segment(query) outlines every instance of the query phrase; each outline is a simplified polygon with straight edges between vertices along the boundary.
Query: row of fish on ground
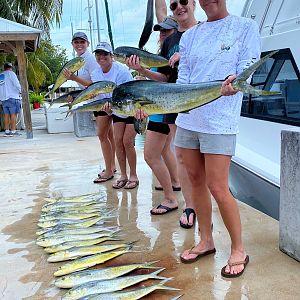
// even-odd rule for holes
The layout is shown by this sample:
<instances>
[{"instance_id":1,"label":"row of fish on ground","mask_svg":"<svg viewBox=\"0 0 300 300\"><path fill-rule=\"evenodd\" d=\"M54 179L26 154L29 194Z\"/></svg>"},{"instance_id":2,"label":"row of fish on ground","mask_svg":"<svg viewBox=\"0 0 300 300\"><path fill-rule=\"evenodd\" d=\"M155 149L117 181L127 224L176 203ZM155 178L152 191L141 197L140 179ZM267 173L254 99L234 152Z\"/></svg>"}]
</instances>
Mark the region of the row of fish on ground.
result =
<instances>
[{"instance_id":1,"label":"row of fish on ground","mask_svg":"<svg viewBox=\"0 0 300 300\"><path fill-rule=\"evenodd\" d=\"M177 291L178 289L163 285L172 279L158 275L165 269L153 265L159 261L137 263L92 269L87 269L104 263L123 254L137 251L132 250L135 241L127 243L122 242L119 228L107 224L114 218L115 211L106 208L105 198L92 194L82 196L56 199L47 197L47 203L43 206L38 224L37 236L37 244L44 248L45 252L49 253L48 262L54 262L71 261L60 266L54 274L56 278L55 285L60 288L70 288L62 298L63 299L139 299L156 290L166 290ZM161 280L160 283L127 291L120 291L149 279ZM157 269L153 272L142 275L132 275L122 276L139 269ZM112 241L114 243L104 244L102 243ZM179 296L171 299L178 299Z\"/></svg>"}]
</instances>

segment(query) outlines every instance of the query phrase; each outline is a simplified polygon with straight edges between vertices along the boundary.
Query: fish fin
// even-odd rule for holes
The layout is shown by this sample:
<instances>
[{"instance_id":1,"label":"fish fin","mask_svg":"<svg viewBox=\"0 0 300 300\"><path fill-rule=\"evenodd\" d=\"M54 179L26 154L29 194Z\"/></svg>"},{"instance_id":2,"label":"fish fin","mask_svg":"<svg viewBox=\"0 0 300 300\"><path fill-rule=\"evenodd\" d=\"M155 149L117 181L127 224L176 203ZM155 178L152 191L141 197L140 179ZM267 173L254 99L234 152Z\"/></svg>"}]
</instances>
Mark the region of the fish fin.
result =
<instances>
[{"instance_id":1,"label":"fish fin","mask_svg":"<svg viewBox=\"0 0 300 300\"><path fill-rule=\"evenodd\" d=\"M146 99L142 100L144 99L138 99L140 100L135 100L135 102L140 104L141 107L145 105L154 104L154 102L150 100Z\"/></svg>"},{"instance_id":2,"label":"fish fin","mask_svg":"<svg viewBox=\"0 0 300 300\"><path fill-rule=\"evenodd\" d=\"M180 289L174 288L163 285L169 281L173 280L173 278L168 278L163 280L158 284L156 285L157 287L157 289L171 290L176 291L182 290Z\"/></svg>"},{"instance_id":3,"label":"fish fin","mask_svg":"<svg viewBox=\"0 0 300 300\"><path fill-rule=\"evenodd\" d=\"M160 268L160 269L155 271L151 273L151 276L156 276L164 270L167 268ZM165 277L160 279L163 279L161 280L167 279Z\"/></svg>"},{"instance_id":4,"label":"fish fin","mask_svg":"<svg viewBox=\"0 0 300 300\"><path fill-rule=\"evenodd\" d=\"M147 129L148 119L149 118L142 119L138 119L134 118L134 130L135 128L136 133L141 134L141 135L145 133Z\"/></svg>"},{"instance_id":5,"label":"fish fin","mask_svg":"<svg viewBox=\"0 0 300 300\"><path fill-rule=\"evenodd\" d=\"M159 260L156 261L147 262L142 264L141 263L141 268L151 268L149 269L154 268L159 268L155 266L151 266L154 264L160 262Z\"/></svg>"},{"instance_id":6,"label":"fish fin","mask_svg":"<svg viewBox=\"0 0 300 300\"><path fill-rule=\"evenodd\" d=\"M139 48L142 49L145 45L149 39L150 36L152 32L154 16L154 1L152 0L148 0L147 7L145 24L139 41Z\"/></svg>"}]
</instances>

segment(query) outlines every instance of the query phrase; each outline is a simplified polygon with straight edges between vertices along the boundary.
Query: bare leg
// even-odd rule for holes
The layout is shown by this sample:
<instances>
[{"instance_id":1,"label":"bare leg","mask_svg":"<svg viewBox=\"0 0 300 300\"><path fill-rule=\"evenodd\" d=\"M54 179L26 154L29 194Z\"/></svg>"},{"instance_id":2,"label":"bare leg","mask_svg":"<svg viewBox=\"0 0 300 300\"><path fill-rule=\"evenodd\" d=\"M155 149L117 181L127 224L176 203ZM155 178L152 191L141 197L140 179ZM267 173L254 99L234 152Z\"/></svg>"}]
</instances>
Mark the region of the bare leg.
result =
<instances>
[{"instance_id":1,"label":"bare leg","mask_svg":"<svg viewBox=\"0 0 300 300\"><path fill-rule=\"evenodd\" d=\"M9 128L10 123L9 125L10 121L10 115L8 114L4 114L4 129L7 131L9 131L10 126Z\"/></svg>"},{"instance_id":2,"label":"bare leg","mask_svg":"<svg viewBox=\"0 0 300 300\"><path fill-rule=\"evenodd\" d=\"M116 149L115 148L115 143L114 136L113 127L111 124L108 134L108 138L110 142L112 150L112 164L111 169L114 171L116 169L115 158Z\"/></svg>"},{"instance_id":3,"label":"bare leg","mask_svg":"<svg viewBox=\"0 0 300 300\"><path fill-rule=\"evenodd\" d=\"M101 177L108 178L112 176L113 174L113 170L111 169L112 163L112 146L108 138L108 133L111 126L112 118L111 116L98 116L96 119L97 124L98 136L99 139L105 163L105 172L101 174Z\"/></svg>"},{"instance_id":4,"label":"bare leg","mask_svg":"<svg viewBox=\"0 0 300 300\"><path fill-rule=\"evenodd\" d=\"M231 239L231 254L229 260L232 262L244 261L246 255L242 241L241 232L241 225L239 209L235 200L229 190L228 182L229 170L231 160L231 156L219 155L205 154L205 162L206 178L209 189L217 203L222 217ZM244 266L243 264L235 266L229 267L228 264L225 271L228 273L235 274L239 273L243 270Z\"/></svg>"},{"instance_id":5,"label":"bare leg","mask_svg":"<svg viewBox=\"0 0 300 300\"><path fill-rule=\"evenodd\" d=\"M134 125L132 124L127 124L125 128L125 131L123 137L123 143L126 154L126 155L130 169L130 173L129 180L132 181L137 181L138 179L136 171L136 153L134 145L135 135L136 137L136 132L134 129Z\"/></svg>"},{"instance_id":6,"label":"bare leg","mask_svg":"<svg viewBox=\"0 0 300 300\"><path fill-rule=\"evenodd\" d=\"M171 178L172 186L177 187L181 186L180 185L177 170L177 162L173 152L171 149L171 143L173 138L171 133L170 132L166 140L165 146L162 152L162 156L167 167Z\"/></svg>"},{"instance_id":7,"label":"bare leg","mask_svg":"<svg viewBox=\"0 0 300 300\"><path fill-rule=\"evenodd\" d=\"M178 205L176 198L173 191L172 186L170 175L166 166L163 160L161 160L161 155L164 149L167 138L167 135L152 131L148 130L146 134L146 138L144 152L144 156L145 160L152 170L163 188L164 194L164 200L161 204L171 208L177 207ZM161 209L153 208L152 211L156 213L164 213L166 209Z\"/></svg>"},{"instance_id":8,"label":"bare leg","mask_svg":"<svg viewBox=\"0 0 300 300\"><path fill-rule=\"evenodd\" d=\"M15 131L16 129L16 114L11 114L10 117L10 121L11 131Z\"/></svg>"},{"instance_id":9,"label":"bare leg","mask_svg":"<svg viewBox=\"0 0 300 300\"><path fill-rule=\"evenodd\" d=\"M195 209L195 207L192 196L192 185L187 172L186 167L183 161L183 157L182 150L186 151L186 149L176 147L177 164L178 168L179 179L181 186L185 202L185 207L187 208L191 208ZM191 225L193 224L192 220L192 216L191 215L188 221L185 213L184 212L181 216L180 220L182 224L187 224ZM198 197L195 198L200 198L198 194Z\"/></svg>"},{"instance_id":10,"label":"bare leg","mask_svg":"<svg viewBox=\"0 0 300 300\"><path fill-rule=\"evenodd\" d=\"M123 143L123 138L125 130L126 125L125 122L116 122L118 123L114 123L114 134L116 149L116 153L120 169L121 175L120 179L118 180L123 180L128 179L126 169L126 154L125 149Z\"/></svg>"},{"instance_id":11,"label":"bare leg","mask_svg":"<svg viewBox=\"0 0 300 300\"><path fill-rule=\"evenodd\" d=\"M199 244L195 246L194 251L201 253L214 248L214 245L211 228L211 222L212 209L210 195L208 188L206 184L205 166L204 155L197 150L180 148L178 146L177 151L181 151L180 152L190 180L192 188L192 199L194 200L195 208L197 216L198 223L200 227L201 233L201 240ZM191 259L197 256L194 254L190 254L188 250L185 250L181 256L185 259Z\"/></svg>"}]
</instances>

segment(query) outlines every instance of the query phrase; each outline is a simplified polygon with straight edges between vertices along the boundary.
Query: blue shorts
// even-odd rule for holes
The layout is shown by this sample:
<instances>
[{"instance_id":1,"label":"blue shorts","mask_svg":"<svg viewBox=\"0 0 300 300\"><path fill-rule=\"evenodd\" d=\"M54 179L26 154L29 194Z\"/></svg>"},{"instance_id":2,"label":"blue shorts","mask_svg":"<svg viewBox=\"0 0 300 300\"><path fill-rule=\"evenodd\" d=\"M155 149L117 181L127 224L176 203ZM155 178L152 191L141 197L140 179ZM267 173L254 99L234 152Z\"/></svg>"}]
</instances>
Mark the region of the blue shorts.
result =
<instances>
[{"instance_id":1,"label":"blue shorts","mask_svg":"<svg viewBox=\"0 0 300 300\"><path fill-rule=\"evenodd\" d=\"M20 104L20 100L18 99L9 98L8 100L2 101L2 103L4 114L10 114L8 115L17 114L20 112L21 105Z\"/></svg>"}]
</instances>

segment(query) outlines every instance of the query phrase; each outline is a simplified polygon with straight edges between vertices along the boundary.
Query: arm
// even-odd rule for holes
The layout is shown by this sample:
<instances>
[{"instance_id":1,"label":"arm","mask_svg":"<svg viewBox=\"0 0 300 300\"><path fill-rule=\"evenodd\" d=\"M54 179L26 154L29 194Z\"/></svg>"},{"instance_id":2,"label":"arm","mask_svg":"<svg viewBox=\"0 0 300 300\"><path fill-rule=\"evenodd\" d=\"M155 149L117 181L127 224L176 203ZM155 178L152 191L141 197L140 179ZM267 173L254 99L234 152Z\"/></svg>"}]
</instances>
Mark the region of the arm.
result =
<instances>
[{"instance_id":1,"label":"arm","mask_svg":"<svg viewBox=\"0 0 300 300\"><path fill-rule=\"evenodd\" d=\"M9 74L11 74L11 78L13 82L13 84L20 93L21 91L21 86L19 81L15 73L13 71Z\"/></svg>"},{"instance_id":2,"label":"arm","mask_svg":"<svg viewBox=\"0 0 300 300\"><path fill-rule=\"evenodd\" d=\"M154 72L145 68L141 66L139 61L139 57L135 55L133 55L126 59L126 63L128 67L139 72L141 75L146 77L152 80L158 81L167 82L168 79L166 75L163 74L158 72Z\"/></svg>"},{"instance_id":3,"label":"arm","mask_svg":"<svg viewBox=\"0 0 300 300\"><path fill-rule=\"evenodd\" d=\"M72 80L84 86L88 86L93 83L93 81L84 79L79 77L73 73L71 73L68 69L64 69L63 72L64 76L69 80Z\"/></svg>"},{"instance_id":4,"label":"arm","mask_svg":"<svg viewBox=\"0 0 300 300\"><path fill-rule=\"evenodd\" d=\"M156 18L158 23L162 22L166 17L167 15L167 8L165 0L155 0L155 8Z\"/></svg>"}]
</instances>

